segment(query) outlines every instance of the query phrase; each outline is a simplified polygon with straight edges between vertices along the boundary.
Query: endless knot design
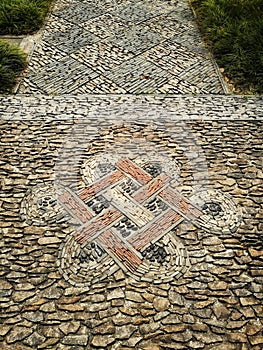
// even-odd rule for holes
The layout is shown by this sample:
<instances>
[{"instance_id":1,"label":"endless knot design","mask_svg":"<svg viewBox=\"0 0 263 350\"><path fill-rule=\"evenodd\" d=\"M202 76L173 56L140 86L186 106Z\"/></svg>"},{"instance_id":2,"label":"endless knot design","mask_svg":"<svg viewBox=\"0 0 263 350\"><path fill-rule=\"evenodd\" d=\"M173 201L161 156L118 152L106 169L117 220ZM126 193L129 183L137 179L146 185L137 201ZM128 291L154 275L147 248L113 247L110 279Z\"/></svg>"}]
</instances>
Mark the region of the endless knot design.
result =
<instances>
[{"instance_id":1,"label":"endless knot design","mask_svg":"<svg viewBox=\"0 0 263 350\"><path fill-rule=\"evenodd\" d=\"M163 248L156 243L177 226L185 219L189 220L197 225L201 225L203 214L200 210L171 187L172 178L162 172L153 173L152 169L147 171L128 159L122 159L117 162L113 171L76 193L67 188L57 198L69 214L79 222L80 226L74 233L74 242L70 239L69 245L77 243L82 246L93 241L94 246L102 247L99 251L108 253L123 270L134 275L141 276L147 274L149 267L145 261L147 257L154 264L154 255L159 262L166 258L167 254ZM181 256L186 255L181 251Z\"/></svg>"}]
</instances>

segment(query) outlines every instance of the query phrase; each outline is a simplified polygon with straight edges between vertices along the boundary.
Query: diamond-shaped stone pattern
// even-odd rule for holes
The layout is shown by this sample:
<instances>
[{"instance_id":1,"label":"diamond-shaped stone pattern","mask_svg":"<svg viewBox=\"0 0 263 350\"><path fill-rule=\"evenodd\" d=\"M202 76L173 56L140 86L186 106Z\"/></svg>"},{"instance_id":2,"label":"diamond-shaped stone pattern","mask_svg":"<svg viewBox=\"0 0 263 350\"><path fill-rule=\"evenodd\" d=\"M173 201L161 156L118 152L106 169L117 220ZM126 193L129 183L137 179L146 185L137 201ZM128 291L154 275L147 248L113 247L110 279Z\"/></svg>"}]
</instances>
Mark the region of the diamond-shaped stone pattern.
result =
<instances>
[{"instance_id":1,"label":"diamond-shaped stone pattern","mask_svg":"<svg viewBox=\"0 0 263 350\"><path fill-rule=\"evenodd\" d=\"M37 92L61 94L66 93L186 93L192 92L211 93L224 93L225 91L214 63L207 56L191 12L186 2L182 0L177 2L161 0L149 1L77 1L58 0L50 17L44 29L42 40L35 48L29 65L28 72L20 84L17 92L24 93L33 93Z\"/></svg>"}]
</instances>

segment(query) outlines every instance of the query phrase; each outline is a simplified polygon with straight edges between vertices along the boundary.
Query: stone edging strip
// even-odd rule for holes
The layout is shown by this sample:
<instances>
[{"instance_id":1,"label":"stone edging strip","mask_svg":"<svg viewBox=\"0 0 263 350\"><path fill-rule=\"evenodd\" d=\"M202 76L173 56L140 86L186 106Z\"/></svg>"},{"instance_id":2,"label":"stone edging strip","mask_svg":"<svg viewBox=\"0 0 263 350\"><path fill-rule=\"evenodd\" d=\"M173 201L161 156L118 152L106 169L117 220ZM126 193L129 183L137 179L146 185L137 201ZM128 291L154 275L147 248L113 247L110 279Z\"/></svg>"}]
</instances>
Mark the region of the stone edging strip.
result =
<instances>
[{"instance_id":1,"label":"stone edging strip","mask_svg":"<svg viewBox=\"0 0 263 350\"><path fill-rule=\"evenodd\" d=\"M263 114L263 96L226 96L218 95L214 96L202 95L195 96L185 95L110 95L83 95L73 96L69 95L61 96L35 95L36 96L22 95L0 96L0 115L3 120L30 120L34 119L49 120L87 119L100 118L109 119L118 118L130 120L134 119L138 120L148 118L152 118L152 120L167 118L174 120L228 120L232 121L237 120L258 120L262 118Z\"/></svg>"}]
</instances>

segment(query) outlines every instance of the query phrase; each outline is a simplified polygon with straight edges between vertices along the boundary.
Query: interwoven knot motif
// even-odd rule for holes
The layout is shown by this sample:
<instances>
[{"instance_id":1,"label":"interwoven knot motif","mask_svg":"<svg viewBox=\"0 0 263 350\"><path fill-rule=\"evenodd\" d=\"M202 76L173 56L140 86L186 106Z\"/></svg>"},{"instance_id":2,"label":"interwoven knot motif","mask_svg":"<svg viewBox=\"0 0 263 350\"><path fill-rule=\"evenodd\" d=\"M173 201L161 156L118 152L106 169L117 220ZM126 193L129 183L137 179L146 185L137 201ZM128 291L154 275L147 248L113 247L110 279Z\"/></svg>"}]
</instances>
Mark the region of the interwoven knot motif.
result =
<instances>
[{"instance_id":1,"label":"interwoven knot motif","mask_svg":"<svg viewBox=\"0 0 263 350\"><path fill-rule=\"evenodd\" d=\"M159 263L164 260L167 253L162 247L154 245L185 219L198 223L199 219L203 215L201 211L182 196L170 186L173 179L159 169L153 167L146 170L128 159L120 159L116 164L113 171L76 193L67 188L59 195L59 200L69 214L79 222L80 226L73 234L75 242L83 246L90 242L102 252L107 252L124 271L140 276L148 272L149 267L145 262L146 257L154 264L154 256L157 251L160 256L156 259ZM186 255L182 253L177 255Z\"/></svg>"}]
</instances>

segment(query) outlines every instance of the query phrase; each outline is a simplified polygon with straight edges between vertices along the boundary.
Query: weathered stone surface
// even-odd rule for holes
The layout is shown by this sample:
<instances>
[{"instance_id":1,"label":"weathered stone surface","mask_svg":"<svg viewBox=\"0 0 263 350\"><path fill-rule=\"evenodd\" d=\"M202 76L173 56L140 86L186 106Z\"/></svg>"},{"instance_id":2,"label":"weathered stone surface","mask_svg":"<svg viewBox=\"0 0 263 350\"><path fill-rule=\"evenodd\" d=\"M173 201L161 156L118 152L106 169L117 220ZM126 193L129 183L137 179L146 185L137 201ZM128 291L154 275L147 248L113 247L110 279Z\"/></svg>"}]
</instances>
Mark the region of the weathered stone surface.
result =
<instances>
[{"instance_id":1,"label":"weathered stone surface","mask_svg":"<svg viewBox=\"0 0 263 350\"><path fill-rule=\"evenodd\" d=\"M115 326L110 322L108 323L104 323L101 325L93 329L93 333L98 334L114 334L115 332Z\"/></svg>"},{"instance_id":2,"label":"weathered stone surface","mask_svg":"<svg viewBox=\"0 0 263 350\"><path fill-rule=\"evenodd\" d=\"M216 302L212 307L212 309L218 319L227 319L230 313L230 310L223 304L219 302Z\"/></svg>"},{"instance_id":3,"label":"weathered stone surface","mask_svg":"<svg viewBox=\"0 0 263 350\"><path fill-rule=\"evenodd\" d=\"M84 307L78 304L58 304L58 307L59 309L71 312L76 312L85 310L84 309Z\"/></svg>"},{"instance_id":4,"label":"weathered stone surface","mask_svg":"<svg viewBox=\"0 0 263 350\"><path fill-rule=\"evenodd\" d=\"M33 329L31 328L24 327L20 326L16 326L18 327L14 327L8 334L6 338L6 342L9 344L14 343L18 341L20 341L24 339L33 333Z\"/></svg>"},{"instance_id":5,"label":"weathered stone surface","mask_svg":"<svg viewBox=\"0 0 263 350\"><path fill-rule=\"evenodd\" d=\"M58 343L60 339L61 338L48 338L48 339L37 347L40 349L45 349Z\"/></svg>"},{"instance_id":6,"label":"weathered stone surface","mask_svg":"<svg viewBox=\"0 0 263 350\"><path fill-rule=\"evenodd\" d=\"M126 342L125 341L123 345L129 347L134 347L144 338L138 335L137 336L133 335L135 336L131 336Z\"/></svg>"},{"instance_id":7,"label":"weathered stone surface","mask_svg":"<svg viewBox=\"0 0 263 350\"><path fill-rule=\"evenodd\" d=\"M232 332L228 334L229 341L231 342L238 343L245 343L247 342L247 338L246 334L237 332Z\"/></svg>"},{"instance_id":8,"label":"weathered stone surface","mask_svg":"<svg viewBox=\"0 0 263 350\"><path fill-rule=\"evenodd\" d=\"M12 284L5 280L4 279L0 279L0 285L2 290L8 290L12 289Z\"/></svg>"},{"instance_id":9,"label":"weathered stone surface","mask_svg":"<svg viewBox=\"0 0 263 350\"><path fill-rule=\"evenodd\" d=\"M219 342L222 342L223 340L222 336L216 335L214 333L212 337L211 334L203 333L201 334L195 334L195 336L197 339L197 340L206 344L211 344Z\"/></svg>"},{"instance_id":10,"label":"weathered stone surface","mask_svg":"<svg viewBox=\"0 0 263 350\"><path fill-rule=\"evenodd\" d=\"M35 323L43 321L44 317L43 313L39 311L34 311L36 312L24 312L23 315L24 318L29 321L35 322Z\"/></svg>"},{"instance_id":11,"label":"weathered stone surface","mask_svg":"<svg viewBox=\"0 0 263 350\"><path fill-rule=\"evenodd\" d=\"M141 309L140 311L142 316L145 317L149 316L157 314L156 313L156 311L151 309Z\"/></svg>"},{"instance_id":12,"label":"weathered stone surface","mask_svg":"<svg viewBox=\"0 0 263 350\"><path fill-rule=\"evenodd\" d=\"M51 312L55 312L56 310L56 306L55 302L48 302L40 306L39 310L45 312L49 313Z\"/></svg>"},{"instance_id":13,"label":"weathered stone surface","mask_svg":"<svg viewBox=\"0 0 263 350\"><path fill-rule=\"evenodd\" d=\"M42 344L45 340L45 337L42 336L36 332L35 332L32 334L24 340L24 343L29 346L33 349L38 348L38 346Z\"/></svg>"},{"instance_id":14,"label":"weathered stone surface","mask_svg":"<svg viewBox=\"0 0 263 350\"><path fill-rule=\"evenodd\" d=\"M261 335L254 335L256 336L250 336L249 338L249 342L253 345L251 346L261 345L262 347L263 343L263 336Z\"/></svg>"},{"instance_id":15,"label":"weathered stone surface","mask_svg":"<svg viewBox=\"0 0 263 350\"><path fill-rule=\"evenodd\" d=\"M41 334L44 334L42 335L48 338L59 339L60 339L62 334L60 330L59 330L57 326L45 326L41 328Z\"/></svg>"},{"instance_id":16,"label":"weathered stone surface","mask_svg":"<svg viewBox=\"0 0 263 350\"><path fill-rule=\"evenodd\" d=\"M258 333L262 330L262 327L260 323L258 323L250 322L246 327L246 334L249 335L254 335Z\"/></svg>"},{"instance_id":17,"label":"weathered stone surface","mask_svg":"<svg viewBox=\"0 0 263 350\"><path fill-rule=\"evenodd\" d=\"M175 289L176 288L171 288L169 291L168 295L170 303L176 305L183 306L185 304L185 300L184 299Z\"/></svg>"},{"instance_id":18,"label":"weathered stone surface","mask_svg":"<svg viewBox=\"0 0 263 350\"><path fill-rule=\"evenodd\" d=\"M114 276L117 282L118 281L125 280L125 275L121 269L119 269L115 274Z\"/></svg>"},{"instance_id":19,"label":"weathered stone surface","mask_svg":"<svg viewBox=\"0 0 263 350\"><path fill-rule=\"evenodd\" d=\"M52 287L48 288L41 292L41 294L43 298L52 299L56 299L60 298L62 294L62 290L56 286L50 286Z\"/></svg>"},{"instance_id":20,"label":"weathered stone surface","mask_svg":"<svg viewBox=\"0 0 263 350\"><path fill-rule=\"evenodd\" d=\"M184 343L190 341L192 338L192 332L189 330L185 330L187 331L172 334L171 337L174 341L181 343Z\"/></svg>"},{"instance_id":21,"label":"weathered stone surface","mask_svg":"<svg viewBox=\"0 0 263 350\"><path fill-rule=\"evenodd\" d=\"M184 332L182 331L186 330L187 326L184 324L177 324L175 325L167 326L163 328L167 333L171 333Z\"/></svg>"},{"instance_id":22,"label":"weathered stone surface","mask_svg":"<svg viewBox=\"0 0 263 350\"><path fill-rule=\"evenodd\" d=\"M130 316L134 316L139 314L139 310L136 308L131 307L127 307L123 306L124 307L120 307L120 311L124 314Z\"/></svg>"},{"instance_id":23,"label":"weathered stone surface","mask_svg":"<svg viewBox=\"0 0 263 350\"><path fill-rule=\"evenodd\" d=\"M120 289L114 289L110 292L107 295L107 299L108 301L111 300L115 299L124 298L124 294L123 290L119 288Z\"/></svg>"},{"instance_id":24,"label":"weathered stone surface","mask_svg":"<svg viewBox=\"0 0 263 350\"><path fill-rule=\"evenodd\" d=\"M229 329L239 329L243 327L248 321L246 320L244 321L230 321L226 324L226 328Z\"/></svg>"},{"instance_id":25,"label":"weathered stone surface","mask_svg":"<svg viewBox=\"0 0 263 350\"><path fill-rule=\"evenodd\" d=\"M9 325L2 325L0 328L0 336L2 336L2 337L6 335L12 327L11 325L7 326Z\"/></svg>"},{"instance_id":26,"label":"weathered stone surface","mask_svg":"<svg viewBox=\"0 0 263 350\"><path fill-rule=\"evenodd\" d=\"M212 290L226 290L227 288L227 283L226 283L222 281L216 281L214 282L208 283L208 287Z\"/></svg>"},{"instance_id":27,"label":"weathered stone surface","mask_svg":"<svg viewBox=\"0 0 263 350\"><path fill-rule=\"evenodd\" d=\"M256 305L260 303L253 297L241 297L240 300L242 306L245 306Z\"/></svg>"},{"instance_id":28,"label":"weathered stone surface","mask_svg":"<svg viewBox=\"0 0 263 350\"><path fill-rule=\"evenodd\" d=\"M105 335L104 336L100 335L95 335L97 336L94 336L91 342L91 346L92 345L96 347L104 347L108 346L113 343L114 343L115 340L116 339L111 336Z\"/></svg>"},{"instance_id":29,"label":"weathered stone surface","mask_svg":"<svg viewBox=\"0 0 263 350\"><path fill-rule=\"evenodd\" d=\"M22 290L28 291L26 290L31 290L35 289L35 286L33 284L29 283L20 283L16 285L15 288L19 291L24 291Z\"/></svg>"},{"instance_id":30,"label":"weathered stone surface","mask_svg":"<svg viewBox=\"0 0 263 350\"><path fill-rule=\"evenodd\" d=\"M189 346L193 349L203 349L205 345L204 343L194 340L192 340L189 342Z\"/></svg>"},{"instance_id":31,"label":"weathered stone surface","mask_svg":"<svg viewBox=\"0 0 263 350\"><path fill-rule=\"evenodd\" d=\"M57 244L61 242L61 240L59 238L55 237L41 237L43 238L39 238L38 242L40 245L44 245Z\"/></svg>"},{"instance_id":32,"label":"weathered stone surface","mask_svg":"<svg viewBox=\"0 0 263 350\"><path fill-rule=\"evenodd\" d=\"M153 301L153 305L157 312L158 311L163 311L168 310L170 304L169 299L160 297L155 297Z\"/></svg>"},{"instance_id":33,"label":"weathered stone surface","mask_svg":"<svg viewBox=\"0 0 263 350\"><path fill-rule=\"evenodd\" d=\"M137 302L143 302L143 298L141 294L136 292L130 291L126 291L125 296L126 299L129 300Z\"/></svg>"},{"instance_id":34,"label":"weathered stone surface","mask_svg":"<svg viewBox=\"0 0 263 350\"><path fill-rule=\"evenodd\" d=\"M206 301L200 301L193 304L193 307L196 309L201 309L205 308L210 305L214 303L214 301L212 300L208 300Z\"/></svg>"},{"instance_id":35,"label":"weathered stone surface","mask_svg":"<svg viewBox=\"0 0 263 350\"><path fill-rule=\"evenodd\" d=\"M162 324L167 325L171 325L181 323L180 319L177 315L173 314L171 314L169 315L163 319L161 321Z\"/></svg>"},{"instance_id":36,"label":"weathered stone surface","mask_svg":"<svg viewBox=\"0 0 263 350\"><path fill-rule=\"evenodd\" d=\"M228 350L236 350L237 347L236 344L224 342L216 345L213 345L211 348L211 350L221 350L222 348Z\"/></svg>"},{"instance_id":37,"label":"weathered stone surface","mask_svg":"<svg viewBox=\"0 0 263 350\"><path fill-rule=\"evenodd\" d=\"M69 336L65 336L62 340L62 343L67 345L76 346L86 346L88 342L88 335L67 335Z\"/></svg>"},{"instance_id":38,"label":"weathered stone surface","mask_svg":"<svg viewBox=\"0 0 263 350\"><path fill-rule=\"evenodd\" d=\"M35 292L33 291L28 292L24 291L17 291L13 293L13 300L16 302L21 302L35 295Z\"/></svg>"},{"instance_id":39,"label":"weathered stone surface","mask_svg":"<svg viewBox=\"0 0 263 350\"><path fill-rule=\"evenodd\" d=\"M122 326L117 327L115 335L116 339L130 339L132 335L138 327L131 325L124 325Z\"/></svg>"},{"instance_id":40,"label":"weathered stone surface","mask_svg":"<svg viewBox=\"0 0 263 350\"><path fill-rule=\"evenodd\" d=\"M70 321L72 322L68 322L60 325L59 328L65 335L67 335L71 333L76 333L80 327L80 322L78 321Z\"/></svg>"},{"instance_id":41,"label":"weathered stone surface","mask_svg":"<svg viewBox=\"0 0 263 350\"><path fill-rule=\"evenodd\" d=\"M152 323L142 325L140 326L140 330L141 334L145 335L146 334L155 332L159 327L160 324L157 322L150 322Z\"/></svg>"},{"instance_id":42,"label":"weathered stone surface","mask_svg":"<svg viewBox=\"0 0 263 350\"><path fill-rule=\"evenodd\" d=\"M112 317L112 322L116 325L120 326L128 324L131 322L132 318L128 316L124 315L120 313L117 314Z\"/></svg>"},{"instance_id":43,"label":"weathered stone surface","mask_svg":"<svg viewBox=\"0 0 263 350\"><path fill-rule=\"evenodd\" d=\"M250 247L249 249L248 247L249 254L252 255L250 256L254 258L261 257L263 256L263 250L253 249L255 248Z\"/></svg>"}]
</instances>

